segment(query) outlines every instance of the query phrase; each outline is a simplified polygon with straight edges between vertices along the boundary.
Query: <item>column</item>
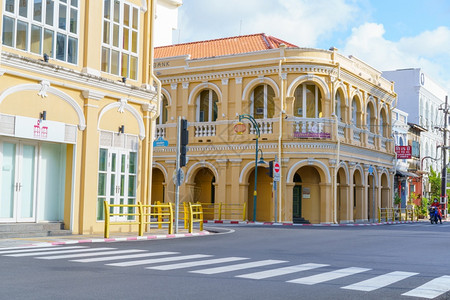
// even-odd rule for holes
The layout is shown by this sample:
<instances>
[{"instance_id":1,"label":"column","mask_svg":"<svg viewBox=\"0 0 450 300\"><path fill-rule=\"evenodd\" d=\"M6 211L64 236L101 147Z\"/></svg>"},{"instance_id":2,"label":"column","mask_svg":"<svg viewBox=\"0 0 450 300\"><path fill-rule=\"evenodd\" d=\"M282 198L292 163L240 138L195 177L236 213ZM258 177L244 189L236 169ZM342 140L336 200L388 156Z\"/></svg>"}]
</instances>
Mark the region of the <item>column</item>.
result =
<instances>
[{"instance_id":1,"label":"column","mask_svg":"<svg viewBox=\"0 0 450 300\"><path fill-rule=\"evenodd\" d=\"M295 183L291 182L293 183L286 183L285 186L285 203L283 211L281 216L282 216L281 220L285 220L287 222L292 223L293 221L293 189L295 185Z\"/></svg>"},{"instance_id":2,"label":"column","mask_svg":"<svg viewBox=\"0 0 450 300\"><path fill-rule=\"evenodd\" d=\"M226 203L228 198L226 194L226 183L227 175L226 177L227 165L227 159L216 159L216 161L218 168L218 177L215 181L217 185L217 192L216 203Z\"/></svg>"},{"instance_id":3,"label":"column","mask_svg":"<svg viewBox=\"0 0 450 300\"><path fill-rule=\"evenodd\" d=\"M235 80L235 93L234 97L235 103L235 111L234 113L239 115L245 113L245 108L242 107L242 94L243 90L242 83L242 77L236 77Z\"/></svg>"},{"instance_id":4,"label":"column","mask_svg":"<svg viewBox=\"0 0 450 300\"><path fill-rule=\"evenodd\" d=\"M90 225L96 222L96 209L92 209L98 205L93 206L92 199L97 199L98 163L99 141L99 133L97 129L100 100L103 99L104 95L92 90L86 90L81 93L85 99L84 104L84 112L86 120L86 128L83 133L83 142L81 148L82 155L80 189L79 224L78 232L76 233L85 234L92 233L93 229ZM75 227L74 231L78 231Z\"/></svg>"},{"instance_id":5,"label":"column","mask_svg":"<svg viewBox=\"0 0 450 300\"><path fill-rule=\"evenodd\" d=\"M86 30L85 32L90 32L84 35L84 43L85 55L83 55L83 67L82 72L90 74L97 76L101 76L100 69L101 71L101 60L99 59L101 56L101 47L98 47L100 41L102 41L102 31L98 29L102 27L101 18L99 18L99 14L103 9L103 1L86 1L85 17L85 21L86 20L84 25Z\"/></svg>"},{"instance_id":6,"label":"column","mask_svg":"<svg viewBox=\"0 0 450 300\"><path fill-rule=\"evenodd\" d=\"M341 224L354 222L353 221L353 203L351 202L350 195L350 185L346 184L339 184L339 188L338 191L340 199L340 222Z\"/></svg>"},{"instance_id":7,"label":"column","mask_svg":"<svg viewBox=\"0 0 450 300\"><path fill-rule=\"evenodd\" d=\"M321 183L319 184L320 190L320 223L324 224L329 224L333 222L333 205L331 202L334 197L332 195L332 184L330 183Z\"/></svg>"}]
</instances>

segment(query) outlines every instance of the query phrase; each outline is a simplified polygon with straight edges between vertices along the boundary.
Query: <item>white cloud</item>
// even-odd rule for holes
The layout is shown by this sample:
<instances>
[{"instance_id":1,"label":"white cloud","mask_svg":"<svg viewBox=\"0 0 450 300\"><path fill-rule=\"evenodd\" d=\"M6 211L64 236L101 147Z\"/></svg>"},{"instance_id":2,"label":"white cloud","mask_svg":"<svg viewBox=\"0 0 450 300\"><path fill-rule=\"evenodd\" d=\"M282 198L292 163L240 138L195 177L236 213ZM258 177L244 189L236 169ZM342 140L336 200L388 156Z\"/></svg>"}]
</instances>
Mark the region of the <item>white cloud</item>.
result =
<instances>
[{"instance_id":1,"label":"white cloud","mask_svg":"<svg viewBox=\"0 0 450 300\"><path fill-rule=\"evenodd\" d=\"M273 0L269 1L253 0L184 0L184 9L180 17L181 41L190 41L210 39L243 34L265 33L285 40L303 47L316 47L318 40L330 37L334 32L346 30L354 21L356 17L361 18L362 14L357 5L353 5L347 0L317 0L313 1L303 0Z\"/></svg>"},{"instance_id":2,"label":"white cloud","mask_svg":"<svg viewBox=\"0 0 450 300\"><path fill-rule=\"evenodd\" d=\"M396 42L387 40L384 36L385 32L383 24L366 23L353 29L351 36L347 39L346 44L342 52L348 55L353 55L364 61L373 67L379 70L391 70L403 68L423 68L434 80L438 82L450 92L450 75L448 71L450 68L450 58L448 49L450 49L450 29L446 27L440 27L432 31L421 32L418 36L403 38Z\"/></svg>"}]
</instances>

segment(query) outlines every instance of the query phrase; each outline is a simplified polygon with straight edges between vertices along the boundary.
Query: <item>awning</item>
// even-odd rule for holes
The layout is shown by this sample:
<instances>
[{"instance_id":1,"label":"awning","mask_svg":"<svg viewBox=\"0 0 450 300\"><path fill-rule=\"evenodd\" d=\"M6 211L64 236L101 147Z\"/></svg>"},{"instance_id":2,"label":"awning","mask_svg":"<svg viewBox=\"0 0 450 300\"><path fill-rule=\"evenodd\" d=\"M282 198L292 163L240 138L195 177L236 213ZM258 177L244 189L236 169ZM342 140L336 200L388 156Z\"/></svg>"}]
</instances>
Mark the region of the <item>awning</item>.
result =
<instances>
[{"instance_id":1,"label":"awning","mask_svg":"<svg viewBox=\"0 0 450 300\"><path fill-rule=\"evenodd\" d=\"M419 175L410 172L397 170L396 172L396 176L405 177L419 177Z\"/></svg>"}]
</instances>

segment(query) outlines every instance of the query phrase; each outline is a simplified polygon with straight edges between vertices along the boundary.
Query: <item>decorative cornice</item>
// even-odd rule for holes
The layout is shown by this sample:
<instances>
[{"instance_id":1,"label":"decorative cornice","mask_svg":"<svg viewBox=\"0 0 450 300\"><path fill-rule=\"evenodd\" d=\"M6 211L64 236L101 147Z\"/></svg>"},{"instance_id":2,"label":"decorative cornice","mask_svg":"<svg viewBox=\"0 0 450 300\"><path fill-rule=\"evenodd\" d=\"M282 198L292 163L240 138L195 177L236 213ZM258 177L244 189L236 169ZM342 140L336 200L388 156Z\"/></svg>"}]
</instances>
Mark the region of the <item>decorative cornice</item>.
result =
<instances>
[{"instance_id":1,"label":"decorative cornice","mask_svg":"<svg viewBox=\"0 0 450 300\"><path fill-rule=\"evenodd\" d=\"M34 75L30 75L26 78L35 78L37 79L48 76L52 77L51 82L53 86L60 85L64 85L76 89L80 85L88 86L94 89L112 91L110 92L126 94L129 97L139 98L143 101L156 101L156 93L133 85L124 85L123 83L103 77L81 72L71 69L50 63L46 63L37 59L34 59L7 52L2 52L2 65L13 68L11 70L7 69L3 69L4 73L21 76L30 72ZM113 98L115 97L111 94Z\"/></svg>"},{"instance_id":2,"label":"decorative cornice","mask_svg":"<svg viewBox=\"0 0 450 300\"><path fill-rule=\"evenodd\" d=\"M105 95L104 94L94 90L85 90L81 92L83 93L82 94L85 99L101 100L103 99Z\"/></svg>"}]
</instances>

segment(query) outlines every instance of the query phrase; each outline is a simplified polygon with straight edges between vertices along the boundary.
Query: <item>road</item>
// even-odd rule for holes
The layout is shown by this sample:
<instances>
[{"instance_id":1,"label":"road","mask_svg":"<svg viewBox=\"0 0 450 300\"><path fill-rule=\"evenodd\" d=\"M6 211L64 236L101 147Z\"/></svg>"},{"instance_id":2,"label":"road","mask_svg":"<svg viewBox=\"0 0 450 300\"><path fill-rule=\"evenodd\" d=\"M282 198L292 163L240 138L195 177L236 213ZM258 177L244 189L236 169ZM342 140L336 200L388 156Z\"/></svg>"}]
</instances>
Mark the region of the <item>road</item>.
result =
<instances>
[{"instance_id":1,"label":"road","mask_svg":"<svg viewBox=\"0 0 450 300\"><path fill-rule=\"evenodd\" d=\"M0 249L0 299L217 299L432 299L450 299L450 261L447 256L450 243L450 222L435 226L428 223L413 223L393 225L350 227L244 226L223 226L219 229L225 233L192 238L114 243L101 243L32 248Z\"/></svg>"}]
</instances>

